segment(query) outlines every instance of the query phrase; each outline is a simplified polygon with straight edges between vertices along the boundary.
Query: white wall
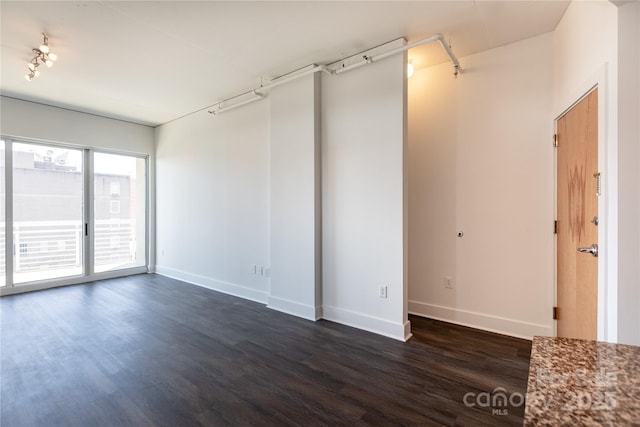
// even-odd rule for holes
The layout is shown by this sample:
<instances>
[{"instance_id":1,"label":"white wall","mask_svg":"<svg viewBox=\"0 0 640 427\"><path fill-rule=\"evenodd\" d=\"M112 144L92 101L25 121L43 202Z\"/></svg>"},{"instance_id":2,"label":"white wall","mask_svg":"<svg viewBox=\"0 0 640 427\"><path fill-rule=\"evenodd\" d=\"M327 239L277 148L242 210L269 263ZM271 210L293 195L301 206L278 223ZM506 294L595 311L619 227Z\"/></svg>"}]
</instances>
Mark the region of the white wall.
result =
<instances>
[{"instance_id":1,"label":"white wall","mask_svg":"<svg viewBox=\"0 0 640 427\"><path fill-rule=\"evenodd\" d=\"M406 240L404 159L406 154L405 85L406 55L401 55L336 76L309 76L272 89L268 101L257 102L213 117L205 112L194 114L156 128L157 200L157 271L162 274L268 304L272 308L310 319L324 318L403 340L410 335L406 306L405 245ZM271 277L250 274L249 266L255 264L271 268ZM379 285L388 286L388 298L378 298Z\"/></svg>"},{"instance_id":2,"label":"white wall","mask_svg":"<svg viewBox=\"0 0 640 427\"><path fill-rule=\"evenodd\" d=\"M335 76L322 75L322 142L323 204L323 309L325 318L369 330L402 340L409 335L409 326L404 308L405 290L404 251L404 192L403 166L405 151L405 129L404 116L406 55L399 55ZM378 298L379 285L388 285L388 299Z\"/></svg>"},{"instance_id":3,"label":"white wall","mask_svg":"<svg viewBox=\"0 0 640 427\"><path fill-rule=\"evenodd\" d=\"M21 100L5 97L0 97L0 108L1 114L0 133L8 136L77 145L78 146L120 151L148 155L154 152L153 128L127 122Z\"/></svg>"},{"instance_id":4,"label":"white wall","mask_svg":"<svg viewBox=\"0 0 640 427\"><path fill-rule=\"evenodd\" d=\"M156 128L157 201L157 271L162 274L250 299L266 303L269 289L269 279L263 275L252 274L250 265L269 266L270 255L269 148L269 101L260 101L215 116L203 111Z\"/></svg>"},{"instance_id":5,"label":"white wall","mask_svg":"<svg viewBox=\"0 0 640 427\"><path fill-rule=\"evenodd\" d=\"M456 267L457 191L457 141L458 113L457 88L462 78L454 79L451 64L446 64L416 70L408 82L408 99L409 203L409 256L409 309L410 313L453 319L453 316L438 316L426 305L434 305L456 309L456 293L442 287L445 277L451 277L458 289Z\"/></svg>"},{"instance_id":6,"label":"white wall","mask_svg":"<svg viewBox=\"0 0 640 427\"><path fill-rule=\"evenodd\" d=\"M417 70L409 82L409 246L409 310L413 313L516 336L551 335L553 331L552 319L554 268L553 224L554 212L552 125L552 35L548 34L460 59L465 72L457 79L453 78L451 64ZM454 289L444 289L444 276L452 277ZM462 238L455 237L458 230L465 232Z\"/></svg>"},{"instance_id":7,"label":"white wall","mask_svg":"<svg viewBox=\"0 0 640 427\"><path fill-rule=\"evenodd\" d=\"M322 317L321 244L320 129L320 100L319 95L320 75L314 74L275 88L270 95L271 109L271 133L270 150L271 172L271 284L268 307L313 320Z\"/></svg>"},{"instance_id":8,"label":"white wall","mask_svg":"<svg viewBox=\"0 0 640 427\"><path fill-rule=\"evenodd\" d=\"M636 2L622 4L618 9L618 99L619 103L618 114L618 135L619 231L618 322L618 341L622 343L640 345L640 277L640 119L640 47L640 4Z\"/></svg>"},{"instance_id":9,"label":"white wall","mask_svg":"<svg viewBox=\"0 0 640 427\"><path fill-rule=\"evenodd\" d=\"M554 32L554 73L553 77L554 85L554 95L553 108L554 118L576 102L578 97L583 95L583 87L588 87L597 83L598 74L607 63L609 78L607 82L607 90L611 96L610 100L615 100L617 65L617 11L615 6L606 0L592 0L590 1L573 1L569 6Z\"/></svg>"}]
</instances>

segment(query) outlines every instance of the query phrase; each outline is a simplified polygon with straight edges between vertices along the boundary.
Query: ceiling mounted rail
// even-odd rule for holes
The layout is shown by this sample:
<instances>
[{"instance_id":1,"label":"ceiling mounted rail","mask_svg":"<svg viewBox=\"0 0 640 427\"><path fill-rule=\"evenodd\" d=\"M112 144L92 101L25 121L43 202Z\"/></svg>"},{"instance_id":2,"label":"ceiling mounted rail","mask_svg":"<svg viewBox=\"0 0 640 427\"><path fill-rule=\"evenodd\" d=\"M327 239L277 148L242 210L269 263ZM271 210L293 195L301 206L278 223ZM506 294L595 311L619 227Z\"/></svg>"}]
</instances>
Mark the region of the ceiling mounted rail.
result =
<instances>
[{"instance_id":1,"label":"ceiling mounted rail","mask_svg":"<svg viewBox=\"0 0 640 427\"><path fill-rule=\"evenodd\" d=\"M336 75L369 64L422 45L438 41L448 55L454 66L454 76L458 76L462 71L460 64L450 47L445 41L444 36L439 33L432 36L382 53L371 55L362 55L362 60L340 68L333 70L326 65L320 65L312 64L297 70L287 73L253 89L219 101L211 106L205 108L210 113L216 115L223 112L257 101L266 97L265 91L308 75L318 72L325 72L332 75ZM226 106L227 103L237 99L242 99L239 101ZM246 100L241 98L249 96Z\"/></svg>"},{"instance_id":2,"label":"ceiling mounted rail","mask_svg":"<svg viewBox=\"0 0 640 427\"><path fill-rule=\"evenodd\" d=\"M208 112L215 115L264 98L267 95L262 92L311 74L322 71L330 73L327 67L323 65L317 65L313 64L302 69L304 71L292 72L272 80L265 84L262 84L256 88L222 100L208 108L215 107ZM226 106L224 104L236 99L252 94L251 98Z\"/></svg>"},{"instance_id":3,"label":"ceiling mounted rail","mask_svg":"<svg viewBox=\"0 0 640 427\"><path fill-rule=\"evenodd\" d=\"M448 55L454 66L454 76L458 76L462 71L459 61L452 51L450 46L446 43L443 35L439 33L432 36L379 54L369 56L367 55L363 55L363 60L338 69L334 71L334 74L339 74L380 60L422 45L438 41Z\"/></svg>"},{"instance_id":4,"label":"ceiling mounted rail","mask_svg":"<svg viewBox=\"0 0 640 427\"><path fill-rule=\"evenodd\" d=\"M257 91L270 89L280 85L297 79L307 75L322 71L331 74L333 73L324 65L318 65L312 64L312 66L304 67L309 69L299 72L286 74L282 76L272 80L256 89Z\"/></svg>"},{"instance_id":5,"label":"ceiling mounted rail","mask_svg":"<svg viewBox=\"0 0 640 427\"><path fill-rule=\"evenodd\" d=\"M224 102L252 93L253 95L252 97L242 101L226 106L223 105L223 101L221 101L217 104L213 104L218 106L218 107L208 112L215 115L217 114L234 109L241 106L263 99L265 95L258 92L254 90L255 91L250 91L228 99L224 101Z\"/></svg>"}]
</instances>

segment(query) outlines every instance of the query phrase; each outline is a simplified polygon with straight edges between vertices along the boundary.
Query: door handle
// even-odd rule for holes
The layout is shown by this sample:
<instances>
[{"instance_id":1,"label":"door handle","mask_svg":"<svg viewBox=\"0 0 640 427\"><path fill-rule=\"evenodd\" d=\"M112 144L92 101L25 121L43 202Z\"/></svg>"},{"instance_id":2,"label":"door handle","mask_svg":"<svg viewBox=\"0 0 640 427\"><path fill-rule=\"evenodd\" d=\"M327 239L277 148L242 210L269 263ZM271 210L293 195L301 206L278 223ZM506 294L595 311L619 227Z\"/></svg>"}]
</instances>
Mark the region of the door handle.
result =
<instances>
[{"instance_id":1,"label":"door handle","mask_svg":"<svg viewBox=\"0 0 640 427\"><path fill-rule=\"evenodd\" d=\"M588 253L592 254L593 257L598 257L598 248L597 244L593 244L589 247L585 248L577 248L577 251L581 253Z\"/></svg>"}]
</instances>

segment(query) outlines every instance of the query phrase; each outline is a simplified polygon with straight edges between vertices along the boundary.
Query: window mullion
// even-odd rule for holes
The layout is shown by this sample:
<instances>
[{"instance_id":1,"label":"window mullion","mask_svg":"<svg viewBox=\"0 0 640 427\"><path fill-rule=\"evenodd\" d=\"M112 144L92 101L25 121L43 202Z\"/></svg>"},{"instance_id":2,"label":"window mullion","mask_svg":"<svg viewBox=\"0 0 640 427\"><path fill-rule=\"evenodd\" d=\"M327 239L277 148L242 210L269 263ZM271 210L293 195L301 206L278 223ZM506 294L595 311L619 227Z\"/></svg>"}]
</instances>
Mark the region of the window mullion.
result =
<instances>
[{"instance_id":1,"label":"window mullion","mask_svg":"<svg viewBox=\"0 0 640 427\"><path fill-rule=\"evenodd\" d=\"M93 217L94 215L94 205L93 198L94 194L93 177L93 151L89 149L84 149L84 161L85 165L84 170L84 222L86 232L84 238L84 256L85 276L93 275L94 270L94 238L95 238Z\"/></svg>"},{"instance_id":2,"label":"window mullion","mask_svg":"<svg viewBox=\"0 0 640 427\"><path fill-rule=\"evenodd\" d=\"M14 256L13 219L13 145L11 139L6 139L5 142L5 281L7 287L13 287Z\"/></svg>"}]
</instances>

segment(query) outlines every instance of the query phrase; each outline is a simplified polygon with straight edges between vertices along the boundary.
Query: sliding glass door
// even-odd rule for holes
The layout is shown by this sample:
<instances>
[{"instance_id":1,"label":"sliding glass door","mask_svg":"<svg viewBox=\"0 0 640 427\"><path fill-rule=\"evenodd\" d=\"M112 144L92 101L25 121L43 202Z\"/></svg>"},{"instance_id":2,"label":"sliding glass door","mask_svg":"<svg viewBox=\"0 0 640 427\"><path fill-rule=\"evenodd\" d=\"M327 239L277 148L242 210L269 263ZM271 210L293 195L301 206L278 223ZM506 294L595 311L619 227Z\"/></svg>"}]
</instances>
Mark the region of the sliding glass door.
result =
<instances>
[{"instance_id":1,"label":"sliding glass door","mask_svg":"<svg viewBox=\"0 0 640 427\"><path fill-rule=\"evenodd\" d=\"M2 294L17 292L19 288L37 289L147 271L147 158L138 156L101 152L86 148L22 141L4 137L0 140L0 290Z\"/></svg>"},{"instance_id":2,"label":"sliding glass door","mask_svg":"<svg viewBox=\"0 0 640 427\"><path fill-rule=\"evenodd\" d=\"M6 229L6 209L5 205L6 201L6 195L5 191L6 186L5 181L5 141L0 139L0 287L4 287L7 283L6 278L6 241L5 237Z\"/></svg>"},{"instance_id":3,"label":"sliding glass door","mask_svg":"<svg viewBox=\"0 0 640 427\"><path fill-rule=\"evenodd\" d=\"M102 272L144 266L146 249L145 236L146 220L146 162L143 158L103 153L94 153L93 163L94 201L93 229L94 233L94 272Z\"/></svg>"},{"instance_id":4,"label":"sliding glass door","mask_svg":"<svg viewBox=\"0 0 640 427\"><path fill-rule=\"evenodd\" d=\"M83 204L84 198L82 150L13 142L13 283L22 283L82 275L84 262L83 255Z\"/></svg>"}]
</instances>

